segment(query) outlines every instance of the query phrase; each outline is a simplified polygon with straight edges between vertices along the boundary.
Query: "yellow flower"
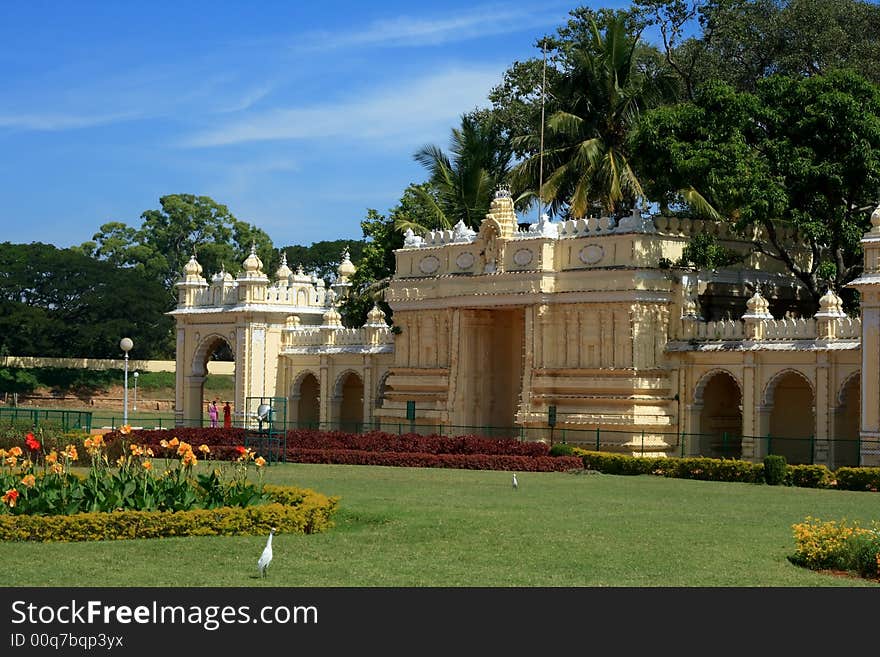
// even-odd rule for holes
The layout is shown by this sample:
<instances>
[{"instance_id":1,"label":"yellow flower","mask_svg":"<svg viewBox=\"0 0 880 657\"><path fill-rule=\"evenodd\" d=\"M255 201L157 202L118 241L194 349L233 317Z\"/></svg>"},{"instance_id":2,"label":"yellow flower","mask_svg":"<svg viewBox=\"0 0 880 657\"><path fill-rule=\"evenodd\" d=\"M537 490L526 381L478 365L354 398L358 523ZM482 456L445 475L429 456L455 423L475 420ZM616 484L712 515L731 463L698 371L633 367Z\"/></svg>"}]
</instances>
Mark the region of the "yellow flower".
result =
<instances>
[{"instance_id":1,"label":"yellow flower","mask_svg":"<svg viewBox=\"0 0 880 657\"><path fill-rule=\"evenodd\" d=\"M116 464L118 467L122 467L125 463L126 457L123 455L117 459Z\"/></svg>"},{"instance_id":2,"label":"yellow flower","mask_svg":"<svg viewBox=\"0 0 880 657\"><path fill-rule=\"evenodd\" d=\"M147 460L142 463L144 469L148 471L152 469L152 462L148 460Z\"/></svg>"},{"instance_id":3,"label":"yellow flower","mask_svg":"<svg viewBox=\"0 0 880 657\"><path fill-rule=\"evenodd\" d=\"M183 441L181 441L178 448L177 453L179 456L183 456L188 452L192 451L191 445Z\"/></svg>"},{"instance_id":4,"label":"yellow flower","mask_svg":"<svg viewBox=\"0 0 880 657\"><path fill-rule=\"evenodd\" d=\"M29 488L35 486L35 478L33 474L27 474L20 482L25 486Z\"/></svg>"},{"instance_id":5,"label":"yellow flower","mask_svg":"<svg viewBox=\"0 0 880 657\"><path fill-rule=\"evenodd\" d=\"M45 460L47 464L52 465L56 463L57 461L58 456L57 452L53 450L51 453L46 456Z\"/></svg>"},{"instance_id":6,"label":"yellow flower","mask_svg":"<svg viewBox=\"0 0 880 657\"><path fill-rule=\"evenodd\" d=\"M143 451L141 447L135 444L131 444L130 447L130 452L131 450L133 456L139 456L143 455Z\"/></svg>"},{"instance_id":7,"label":"yellow flower","mask_svg":"<svg viewBox=\"0 0 880 657\"><path fill-rule=\"evenodd\" d=\"M5 449L0 448L0 459L5 459L7 456L8 455Z\"/></svg>"},{"instance_id":8,"label":"yellow flower","mask_svg":"<svg viewBox=\"0 0 880 657\"><path fill-rule=\"evenodd\" d=\"M160 446L163 448L167 448L169 447L169 443L167 440L163 439L161 440L160 441Z\"/></svg>"},{"instance_id":9,"label":"yellow flower","mask_svg":"<svg viewBox=\"0 0 880 657\"><path fill-rule=\"evenodd\" d=\"M254 462L257 467L261 467L265 466L266 462L264 458L262 457L257 457Z\"/></svg>"},{"instance_id":10,"label":"yellow flower","mask_svg":"<svg viewBox=\"0 0 880 657\"><path fill-rule=\"evenodd\" d=\"M210 453L210 448L205 444L203 444L198 447L199 451L206 455Z\"/></svg>"},{"instance_id":11,"label":"yellow flower","mask_svg":"<svg viewBox=\"0 0 880 657\"><path fill-rule=\"evenodd\" d=\"M64 470L62 464L56 463L54 463L51 468L50 471L54 474L58 475L63 474Z\"/></svg>"},{"instance_id":12,"label":"yellow flower","mask_svg":"<svg viewBox=\"0 0 880 657\"><path fill-rule=\"evenodd\" d=\"M183 455L182 463L185 467L189 467L194 465L197 463L197 459L194 453L190 450Z\"/></svg>"},{"instance_id":13,"label":"yellow flower","mask_svg":"<svg viewBox=\"0 0 880 657\"><path fill-rule=\"evenodd\" d=\"M126 435L130 434L131 432L131 426L127 424L121 426L119 430L121 434Z\"/></svg>"},{"instance_id":14,"label":"yellow flower","mask_svg":"<svg viewBox=\"0 0 880 657\"><path fill-rule=\"evenodd\" d=\"M145 450L145 454L150 457L154 457L154 453L152 449L148 447Z\"/></svg>"},{"instance_id":15,"label":"yellow flower","mask_svg":"<svg viewBox=\"0 0 880 657\"><path fill-rule=\"evenodd\" d=\"M78 454L75 445L67 445L65 449L65 455L68 459L73 460L78 460Z\"/></svg>"},{"instance_id":16,"label":"yellow flower","mask_svg":"<svg viewBox=\"0 0 880 657\"><path fill-rule=\"evenodd\" d=\"M10 467L14 468L17 464L17 460L15 456L10 456L5 459L5 464Z\"/></svg>"}]
</instances>

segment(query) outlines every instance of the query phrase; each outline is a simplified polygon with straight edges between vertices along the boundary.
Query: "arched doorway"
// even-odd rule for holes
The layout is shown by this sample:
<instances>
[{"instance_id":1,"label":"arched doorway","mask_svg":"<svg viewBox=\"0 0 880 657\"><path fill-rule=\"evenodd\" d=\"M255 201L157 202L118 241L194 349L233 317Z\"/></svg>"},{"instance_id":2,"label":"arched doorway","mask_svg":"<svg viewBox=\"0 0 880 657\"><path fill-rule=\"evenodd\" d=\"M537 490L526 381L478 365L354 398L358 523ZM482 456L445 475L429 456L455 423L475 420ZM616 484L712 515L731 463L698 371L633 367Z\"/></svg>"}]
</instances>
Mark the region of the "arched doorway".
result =
<instances>
[{"instance_id":1,"label":"arched doorway","mask_svg":"<svg viewBox=\"0 0 880 657\"><path fill-rule=\"evenodd\" d=\"M341 377L337 382L336 398L338 399L339 411L338 417L339 421L339 430L357 433L363 429L363 411L364 387L362 379L355 372L349 372Z\"/></svg>"},{"instance_id":2,"label":"arched doorway","mask_svg":"<svg viewBox=\"0 0 880 657\"><path fill-rule=\"evenodd\" d=\"M697 386L695 400L700 408L698 433L699 455L714 458L740 458L742 454L742 393L738 383L732 374L722 369L706 374Z\"/></svg>"},{"instance_id":3,"label":"arched doorway","mask_svg":"<svg viewBox=\"0 0 880 657\"><path fill-rule=\"evenodd\" d=\"M767 453L785 456L788 462L794 464L808 464L813 463L815 427L814 395L810 383L804 375L794 370L788 370L778 375L769 383L765 397L770 410L767 444Z\"/></svg>"},{"instance_id":4,"label":"arched doorway","mask_svg":"<svg viewBox=\"0 0 880 657\"><path fill-rule=\"evenodd\" d=\"M211 400L216 400L218 408L218 426L222 427L224 423L223 406L228 401L230 405L230 421L235 415L235 371L234 348L224 336L217 334L212 334L205 337L194 352L190 373L186 378L186 391L185 416L183 420L185 426L212 426L208 414L208 405Z\"/></svg>"},{"instance_id":5,"label":"arched doorway","mask_svg":"<svg viewBox=\"0 0 880 657\"><path fill-rule=\"evenodd\" d=\"M829 458L832 469L843 466L855 467L859 465L859 441L861 410L861 388L860 373L856 373L848 378L841 387L837 399L838 404L835 409L834 422L834 433Z\"/></svg>"},{"instance_id":6,"label":"arched doorway","mask_svg":"<svg viewBox=\"0 0 880 657\"><path fill-rule=\"evenodd\" d=\"M296 417L294 419L296 428L318 428L320 421L320 383L313 373L306 373L295 387L294 395Z\"/></svg>"}]
</instances>

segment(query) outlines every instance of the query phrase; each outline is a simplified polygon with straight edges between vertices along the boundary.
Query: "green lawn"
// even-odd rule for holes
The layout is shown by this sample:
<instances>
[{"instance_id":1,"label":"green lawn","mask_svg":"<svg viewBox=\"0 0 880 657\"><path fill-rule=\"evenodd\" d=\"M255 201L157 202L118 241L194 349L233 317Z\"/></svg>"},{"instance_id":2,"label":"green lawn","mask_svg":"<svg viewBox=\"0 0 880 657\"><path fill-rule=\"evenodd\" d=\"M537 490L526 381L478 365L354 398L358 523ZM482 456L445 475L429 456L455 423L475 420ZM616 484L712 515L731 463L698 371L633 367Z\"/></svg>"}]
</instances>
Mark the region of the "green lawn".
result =
<instances>
[{"instance_id":1,"label":"green lawn","mask_svg":"<svg viewBox=\"0 0 880 657\"><path fill-rule=\"evenodd\" d=\"M658 478L564 473L519 473L519 491L512 490L509 472L324 465L282 464L267 468L266 482L300 485L342 498L335 528L324 534L275 536L273 561L266 580L256 579L256 564L266 537L210 537L75 544L0 544L0 560L4 565L3 586L380 586L601 587L616 586L775 587L878 586L871 582L820 574L791 565L785 558L795 550L791 526L807 517L856 520L866 524L879 516L877 494Z\"/></svg>"}]
</instances>

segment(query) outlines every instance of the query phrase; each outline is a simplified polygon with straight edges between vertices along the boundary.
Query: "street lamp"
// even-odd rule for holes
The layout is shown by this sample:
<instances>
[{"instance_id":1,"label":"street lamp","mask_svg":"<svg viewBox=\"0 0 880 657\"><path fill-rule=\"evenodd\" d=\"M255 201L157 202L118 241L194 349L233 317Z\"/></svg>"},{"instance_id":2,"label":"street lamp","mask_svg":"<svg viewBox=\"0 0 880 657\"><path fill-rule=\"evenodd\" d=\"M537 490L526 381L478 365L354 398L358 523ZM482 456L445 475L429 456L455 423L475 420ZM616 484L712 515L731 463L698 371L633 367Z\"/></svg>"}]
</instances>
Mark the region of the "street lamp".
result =
<instances>
[{"instance_id":1,"label":"street lamp","mask_svg":"<svg viewBox=\"0 0 880 657\"><path fill-rule=\"evenodd\" d=\"M120 347L123 351L125 355L124 360L124 408L123 425L128 425L128 352L133 348L133 342L130 338L126 337L120 341Z\"/></svg>"},{"instance_id":2,"label":"street lamp","mask_svg":"<svg viewBox=\"0 0 880 657\"><path fill-rule=\"evenodd\" d=\"M133 372L134 382L134 390L133 411L136 412L137 410L137 387L139 374L138 370Z\"/></svg>"}]
</instances>

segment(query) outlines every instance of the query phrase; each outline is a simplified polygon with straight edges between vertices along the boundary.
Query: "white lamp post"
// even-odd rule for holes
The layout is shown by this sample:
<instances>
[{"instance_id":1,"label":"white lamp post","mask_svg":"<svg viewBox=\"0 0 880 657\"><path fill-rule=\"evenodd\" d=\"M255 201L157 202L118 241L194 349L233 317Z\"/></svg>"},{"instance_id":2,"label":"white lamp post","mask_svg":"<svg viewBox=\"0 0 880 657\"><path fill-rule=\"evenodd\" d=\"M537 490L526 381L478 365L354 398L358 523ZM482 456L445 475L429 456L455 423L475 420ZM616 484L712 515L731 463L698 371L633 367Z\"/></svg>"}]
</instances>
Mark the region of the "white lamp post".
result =
<instances>
[{"instance_id":1,"label":"white lamp post","mask_svg":"<svg viewBox=\"0 0 880 657\"><path fill-rule=\"evenodd\" d=\"M128 352L133 348L133 342L130 338L126 337L120 341L120 347L123 351L125 355L124 358L124 409L123 424L128 425Z\"/></svg>"},{"instance_id":2,"label":"white lamp post","mask_svg":"<svg viewBox=\"0 0 880 657\"><path fill-rule=\"evenodd\" d=\"M133 407L133 411L136 412L137 410L137 389L139 373L138 371L133 371L134 383L134 392Z\"/></svg>"}]
</instances>

